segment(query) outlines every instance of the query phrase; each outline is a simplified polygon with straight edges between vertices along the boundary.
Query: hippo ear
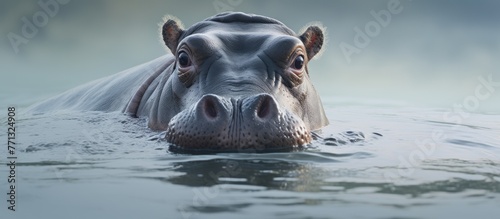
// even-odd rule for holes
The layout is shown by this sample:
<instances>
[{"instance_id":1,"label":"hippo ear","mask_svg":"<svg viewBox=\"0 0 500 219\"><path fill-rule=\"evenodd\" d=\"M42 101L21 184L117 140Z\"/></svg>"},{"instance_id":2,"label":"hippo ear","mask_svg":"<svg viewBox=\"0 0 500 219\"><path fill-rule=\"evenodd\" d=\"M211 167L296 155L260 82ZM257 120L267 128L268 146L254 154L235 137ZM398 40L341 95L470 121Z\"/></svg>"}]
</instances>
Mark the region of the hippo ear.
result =
<instances>
[{"instance_id":1,"label":"hippo ear","mask_svg":"<svg viewBox=\"0 0 500 219\"><path fill-rule=\"evenodd\" d=\"M301 34L299 38L304 44L306 49L307 55L309 60L313 58L321 49L324 41L324 36L322 28L318 26L314 25L307 27L307 29Z\"/></svg>"},{"instance_id":2,"label":"hippo ear","mask_svg":"<svg viewBox=\"0 0 500 219\"><path fill-rule=\"evenodd\" d=\"M182 24L178 21L178 19L172 17L168 17L162 27L162 34L163 40L165 44L170 50L173 54L175 54L180 36L181 36L184 31L182 28Z\"/></svg>"}]
</instances>

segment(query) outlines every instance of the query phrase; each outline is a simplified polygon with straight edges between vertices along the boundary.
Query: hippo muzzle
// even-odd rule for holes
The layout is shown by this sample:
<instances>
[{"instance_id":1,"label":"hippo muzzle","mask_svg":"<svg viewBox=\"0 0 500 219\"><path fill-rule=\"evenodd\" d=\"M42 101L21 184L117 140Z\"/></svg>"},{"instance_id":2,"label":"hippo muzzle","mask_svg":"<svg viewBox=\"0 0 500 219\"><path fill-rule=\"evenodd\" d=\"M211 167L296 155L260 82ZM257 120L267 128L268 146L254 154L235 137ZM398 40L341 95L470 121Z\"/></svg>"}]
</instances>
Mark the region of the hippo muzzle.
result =
<instances>
[{"instance_id":1,"label":"hippo muzzle","mask_svg":"<svg viewBox=\"0 0 500 219\"><path fill-rule=\"evenodd\" d=\"M173 149L227 152L227 151L246 152L281 151L286 151L296 149L311 142L310 132L302 120L287 110L280 107L275 99L270 94L260 94L240 99L226 98L211 94L207 94L189 108L183 111L171 119L165 136L168 141L173 144Z\"/></svg>"}]
</instances>

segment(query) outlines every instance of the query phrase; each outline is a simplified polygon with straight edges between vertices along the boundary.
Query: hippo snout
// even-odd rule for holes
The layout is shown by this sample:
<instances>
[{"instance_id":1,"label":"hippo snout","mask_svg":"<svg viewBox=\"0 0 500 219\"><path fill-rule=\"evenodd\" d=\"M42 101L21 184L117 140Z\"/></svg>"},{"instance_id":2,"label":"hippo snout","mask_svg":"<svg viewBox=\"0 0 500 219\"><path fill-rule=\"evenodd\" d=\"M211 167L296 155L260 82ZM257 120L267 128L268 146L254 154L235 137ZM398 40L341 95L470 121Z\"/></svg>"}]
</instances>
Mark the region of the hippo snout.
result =
<instances>
[{"instance_id":1,"label":"hippo snout","mask_svg":"<svg viewBox=\"0 0 500 219\"><path fill-rule=\"evenodd\" d=\"M306 144L310 143L311 139L310 131L306 127L302 120L287 110L280 107L275 98L268 94L260 94L238 99L232 98L227 98L212 94L207 94L194 104L171 119L169 123L165 138L172 144L171 148L181 150L194 150L222 152L227 151L239 152L243 151L256 152L292 150Z\"/></svg>"}]
</instances>

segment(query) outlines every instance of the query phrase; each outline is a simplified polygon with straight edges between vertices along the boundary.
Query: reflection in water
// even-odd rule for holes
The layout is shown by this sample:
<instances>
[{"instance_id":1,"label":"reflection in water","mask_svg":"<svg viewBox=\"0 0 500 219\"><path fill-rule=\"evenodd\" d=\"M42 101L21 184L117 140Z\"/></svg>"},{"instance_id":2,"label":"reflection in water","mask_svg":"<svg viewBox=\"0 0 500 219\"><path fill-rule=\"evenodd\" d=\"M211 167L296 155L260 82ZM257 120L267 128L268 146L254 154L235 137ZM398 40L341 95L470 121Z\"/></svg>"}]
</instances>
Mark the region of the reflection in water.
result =
<instances>
[{"instance_id":1,"label":"reflection in water","mask_svg":"<svg viewBox=\"0 0 500 219\"><path fill-rule=\"evenodd\" d=\"M265 160L247 160L225 159L213 159L215 160L196 161L178 162L174 163L175 171L181 172L186 174L167 179L169 183L191 186L212 186L220 184L229 184L244 185L261 186L270 189L281 189L292 190L287 185L287 179L297 179L301 177L301 173L306 172L306 165L297 163L281 161Z\"/></svg>"},{"instance_id":2,"label":"reflection in water","mask_svg":"<svg viewBox=\"0 0 500 219\"><path fill-rule=\"evenodd\" d=\"M312 162L274 160L268 159L218 159L181 161L173 163L173 168L168 171L180 172L174 176L160 179L166 183L193 187L193 202L184 207L182 211L199 213L216 212L230 212L240 210L261 203L278 206L327 205L332 202L345 204L370 203L401 208L416 206L433 205L432 197L441 197L444 193L457 194L461 198L474 197L482 197L488 199L499 197L493 193L500 193L499 173L484 173L468 178L463 176L471 173L467 171L454 170L463 177L454 177L443 180L430 181L425 183L411 182L399 183L362 179L367 171L377 171L369 168L361 169L335 168L322 166ZM447 171L454 168L453 161L449 161L448 165L432 166L432 168L424 168L425 171ZM499 168L500 164L490 163L470 164L484 167ZM241 199L232 199L230 203L223 200L225 196L234 197L235 195ZM385 200L369 200L378 196L393 198ZM364 196L368 197L365 201L362 197Z\"/></svg>"},{"instance_id":3,"label":"reflection in water","mask_svg":"<svg viewBox=\"0 0 500 219\"><path fill-rule=\"evenodd\" d=\"M500 173L487 173L479 174L484 178L476 180L457 178L413 185L399 185L389 182L351 182L328 180L332 178L355 177L363 174L359 173L368 170L344 169L326 169L312 163L305 163L289 161L225 159L215 159L211 160L202 160L174 162L172 170L183 174L163 179L164 182L192 187L207 187L224 184L245 185L256 186L274 190L283 190L301 192L316 192L328 190L334 187L336 191L346 191L357 188L366 187L374 187L378 193L396 194L418 196L428 193L441 191L452 192L462 192L467 189L477 189L492 192L500 192L500 182L495 181L494 177L500 177ZM434 165L426 170L452 171L464 174L473 174L454 165ZM490 163L477 163L483 167L500 168L500 164Z\"/></svg>"}]
</instances>

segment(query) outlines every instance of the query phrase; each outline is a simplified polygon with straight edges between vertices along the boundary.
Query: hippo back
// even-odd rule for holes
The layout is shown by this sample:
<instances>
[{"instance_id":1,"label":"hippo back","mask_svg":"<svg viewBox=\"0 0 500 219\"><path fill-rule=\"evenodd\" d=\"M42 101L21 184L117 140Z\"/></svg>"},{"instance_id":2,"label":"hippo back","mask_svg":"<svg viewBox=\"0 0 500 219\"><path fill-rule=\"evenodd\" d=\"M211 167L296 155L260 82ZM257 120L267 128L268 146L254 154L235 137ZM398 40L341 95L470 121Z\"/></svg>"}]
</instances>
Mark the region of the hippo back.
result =
<instances>
[{"instance_id":1,"label":"hippo back","mask_svg":"<svg viewBox=\"0 0 500 219\"><path fill-rule=\"evenodd\" d=\"M36 113L51 112L65 110L88 111L123 111L133 95L138 90L142 83L158 71L164 71L166 67L166 63L170 63L173 57L170 55L165 55L149 62L139 65L123 71L88 83L69 90L61 94L44 101L31 106L27 110L28 113ZM154 85L154 80L152 85Z\"/></svg>"}]
</instances>

